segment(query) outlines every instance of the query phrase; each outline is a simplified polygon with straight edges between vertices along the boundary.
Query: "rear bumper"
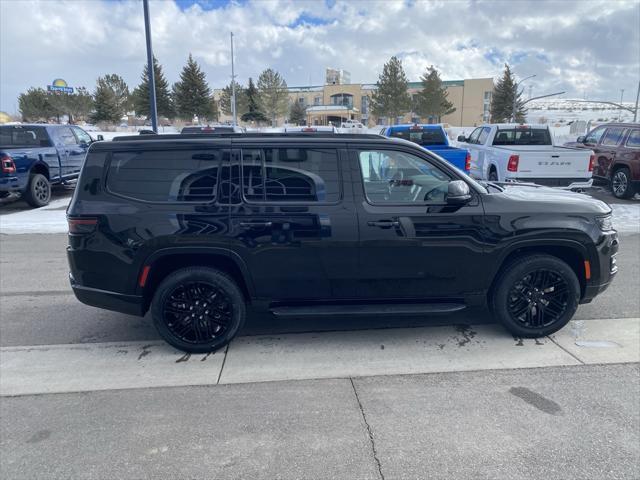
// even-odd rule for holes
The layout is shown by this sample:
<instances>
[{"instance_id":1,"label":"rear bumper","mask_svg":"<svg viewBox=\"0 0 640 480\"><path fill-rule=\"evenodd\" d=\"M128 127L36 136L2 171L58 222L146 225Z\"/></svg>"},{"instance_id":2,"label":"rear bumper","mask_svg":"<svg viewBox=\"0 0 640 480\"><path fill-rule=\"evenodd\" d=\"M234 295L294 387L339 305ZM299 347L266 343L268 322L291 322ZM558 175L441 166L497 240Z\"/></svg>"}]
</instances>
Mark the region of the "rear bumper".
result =
<instances>
[{"instance_id":1,"label":"rear bumper","mask_svg":"<svg viewBox=\"0 0 640 480\"><path fill-rule=\"evenodd\" d=\"M20 178L16 176L9 176L5 177L0 177L0 192L14 192L23 190L26 186L20 180Z\"/></svg>"},{"instance_id":2,"label":"rear bumper","mask_svg":"<svg viewBox=\"0 0 640 480\"><path fill-rule=\"evenodd\" d=\"M599 266L598 272L592 271L592 281L586 285L584 295L579 303L589 303L595 297L606 290L610 285L618 270L617 261L617 255L619 248L619 242L617 232L613 231L602 234L604 235L596 246L597 254L597 259L591 260L592 269L596 264L595 260Z\"/></svg>"},{"instance_id":3,"label":"rear bumper","mask_svg":"<svg viewBox=\"0 0 640 480\"><path fill-rule=\"evenodd\" d=\"M529 183L568 190L581 190L589 188L593 185L593 178L520 178L507 179L507 181L513 181L521 183Z\"/></svg>"},{"instance_id":4,"label":"rear bumper","mask_svg":"<svg viewBox=\"0 0 640 480\"><path fill-rule=\"evenodd\" d=\"M132 315L143 316L145 312L143 308L143 297L135 295L127 295L120 293L102 290L79 285L70 273L69 278L74 294L79 301L87 305L104 309Z\"/></svg>"}]
</instances>

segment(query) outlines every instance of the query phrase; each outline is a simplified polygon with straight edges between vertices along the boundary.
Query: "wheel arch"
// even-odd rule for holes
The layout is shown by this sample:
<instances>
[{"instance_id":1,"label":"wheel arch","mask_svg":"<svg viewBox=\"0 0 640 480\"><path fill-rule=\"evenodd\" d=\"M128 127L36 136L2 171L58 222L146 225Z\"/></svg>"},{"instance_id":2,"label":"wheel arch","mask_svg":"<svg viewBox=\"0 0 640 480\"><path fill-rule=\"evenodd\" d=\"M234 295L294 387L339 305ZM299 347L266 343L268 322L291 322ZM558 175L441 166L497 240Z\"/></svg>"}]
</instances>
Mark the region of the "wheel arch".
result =
<instances>
[{"instance_id":1,"label":"wheel arch","mask_svg":"<svg viewBox=\"0 0 640 480\"><path fill-rule=\"evenodd\" d=\"M31 166L31 167L29 171L30 174L40 174L45 175L46 179L50 181L50 176L49 167L45 164L42 162L38 162Z\"/></svg>"},{"instance_id":2,"label":"wheel arch","mask_svg":"<svg viewBox=\"0 0 640 480\"><path fill-rule=\"evenodd\" d=\"M255 297L255 291L248 268L239 255L232 251L223 248L207 247L178 247L159 250L148 257L140 267L136 281L140 280L145 268L149 266L144 288L138 283L139 294L143 296L143 311L146 312L159 285L166 276L182 268L196 266L214 268L228 274L238 285L248 303Z\"/></svg>"}]
</instances>

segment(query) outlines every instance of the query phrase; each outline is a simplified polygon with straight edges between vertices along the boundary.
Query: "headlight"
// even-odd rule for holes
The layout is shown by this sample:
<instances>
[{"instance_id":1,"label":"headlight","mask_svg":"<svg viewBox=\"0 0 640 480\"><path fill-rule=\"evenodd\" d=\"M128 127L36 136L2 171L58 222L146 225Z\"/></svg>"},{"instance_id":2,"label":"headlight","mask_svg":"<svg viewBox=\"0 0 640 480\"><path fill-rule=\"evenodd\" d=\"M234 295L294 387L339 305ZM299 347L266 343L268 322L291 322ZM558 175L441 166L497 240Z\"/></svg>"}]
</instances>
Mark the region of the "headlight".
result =
<instances>
[{"instance_id":1,"label":"headlight","mask_svg":"<svg viewBox=\"0 0 640 480\"><path fill-rule=\"evenodd\" d=\"M612 215L610 214L608 215L595 217L596 222L601 230L604 231L609 231L613 230Z\"/></svg>"}]
</instances>

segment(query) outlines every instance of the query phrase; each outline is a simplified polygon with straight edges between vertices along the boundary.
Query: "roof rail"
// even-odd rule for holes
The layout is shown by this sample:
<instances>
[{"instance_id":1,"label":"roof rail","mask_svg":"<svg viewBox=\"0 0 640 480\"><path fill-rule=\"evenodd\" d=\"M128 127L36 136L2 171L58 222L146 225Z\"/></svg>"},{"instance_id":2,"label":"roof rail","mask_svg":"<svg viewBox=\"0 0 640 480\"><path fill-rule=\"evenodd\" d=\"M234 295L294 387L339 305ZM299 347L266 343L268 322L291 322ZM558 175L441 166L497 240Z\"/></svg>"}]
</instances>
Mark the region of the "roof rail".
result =
<instances>
[{"instance_id":1,"label":"roof rail","mask_svg":"<svg viewBox=\"0 0 640 480\"><path fill-rule=\"evenodd\" d=\"M360 138L365 139L375 139L388 138L378 134L350 133L318 132L250 132L245 133L233 132L224 132L220 133L205 133L183 134L160 134L129 135L114 137L112 141L138 141L161 140L211 139L222 138L277 138L281 137L292 138L333 138L356 139Z\"/></svg>"}]
</instances>

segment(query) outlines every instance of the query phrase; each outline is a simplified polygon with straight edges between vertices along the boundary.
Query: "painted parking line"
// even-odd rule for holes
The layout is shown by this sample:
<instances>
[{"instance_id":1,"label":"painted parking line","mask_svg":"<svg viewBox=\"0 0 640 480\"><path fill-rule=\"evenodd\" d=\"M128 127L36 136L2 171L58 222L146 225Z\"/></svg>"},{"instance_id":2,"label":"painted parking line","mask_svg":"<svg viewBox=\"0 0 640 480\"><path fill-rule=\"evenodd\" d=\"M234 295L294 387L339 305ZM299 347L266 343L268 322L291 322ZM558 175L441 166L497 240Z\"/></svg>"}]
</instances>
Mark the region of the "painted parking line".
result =
<instances>
[{"instance_id":1,"label":"painted parking line","mask_svg":"<svg viewBox=\"0 0 640 480\"><path fill-rule=\"evenodd\" d=\"M271 381L483 370L527 368L613 362L636 362L640 360L640 318L612 320L589 320L583 328L579 322L574 322L553 338L531 339L513 339L498 325L428 327L239 337L225 351L210 355L189 355L175 350L163 343L125 342L23 347L7 347L0 349L0 396L137 388L260 382Z\"/></svg>"}]
</instances>

